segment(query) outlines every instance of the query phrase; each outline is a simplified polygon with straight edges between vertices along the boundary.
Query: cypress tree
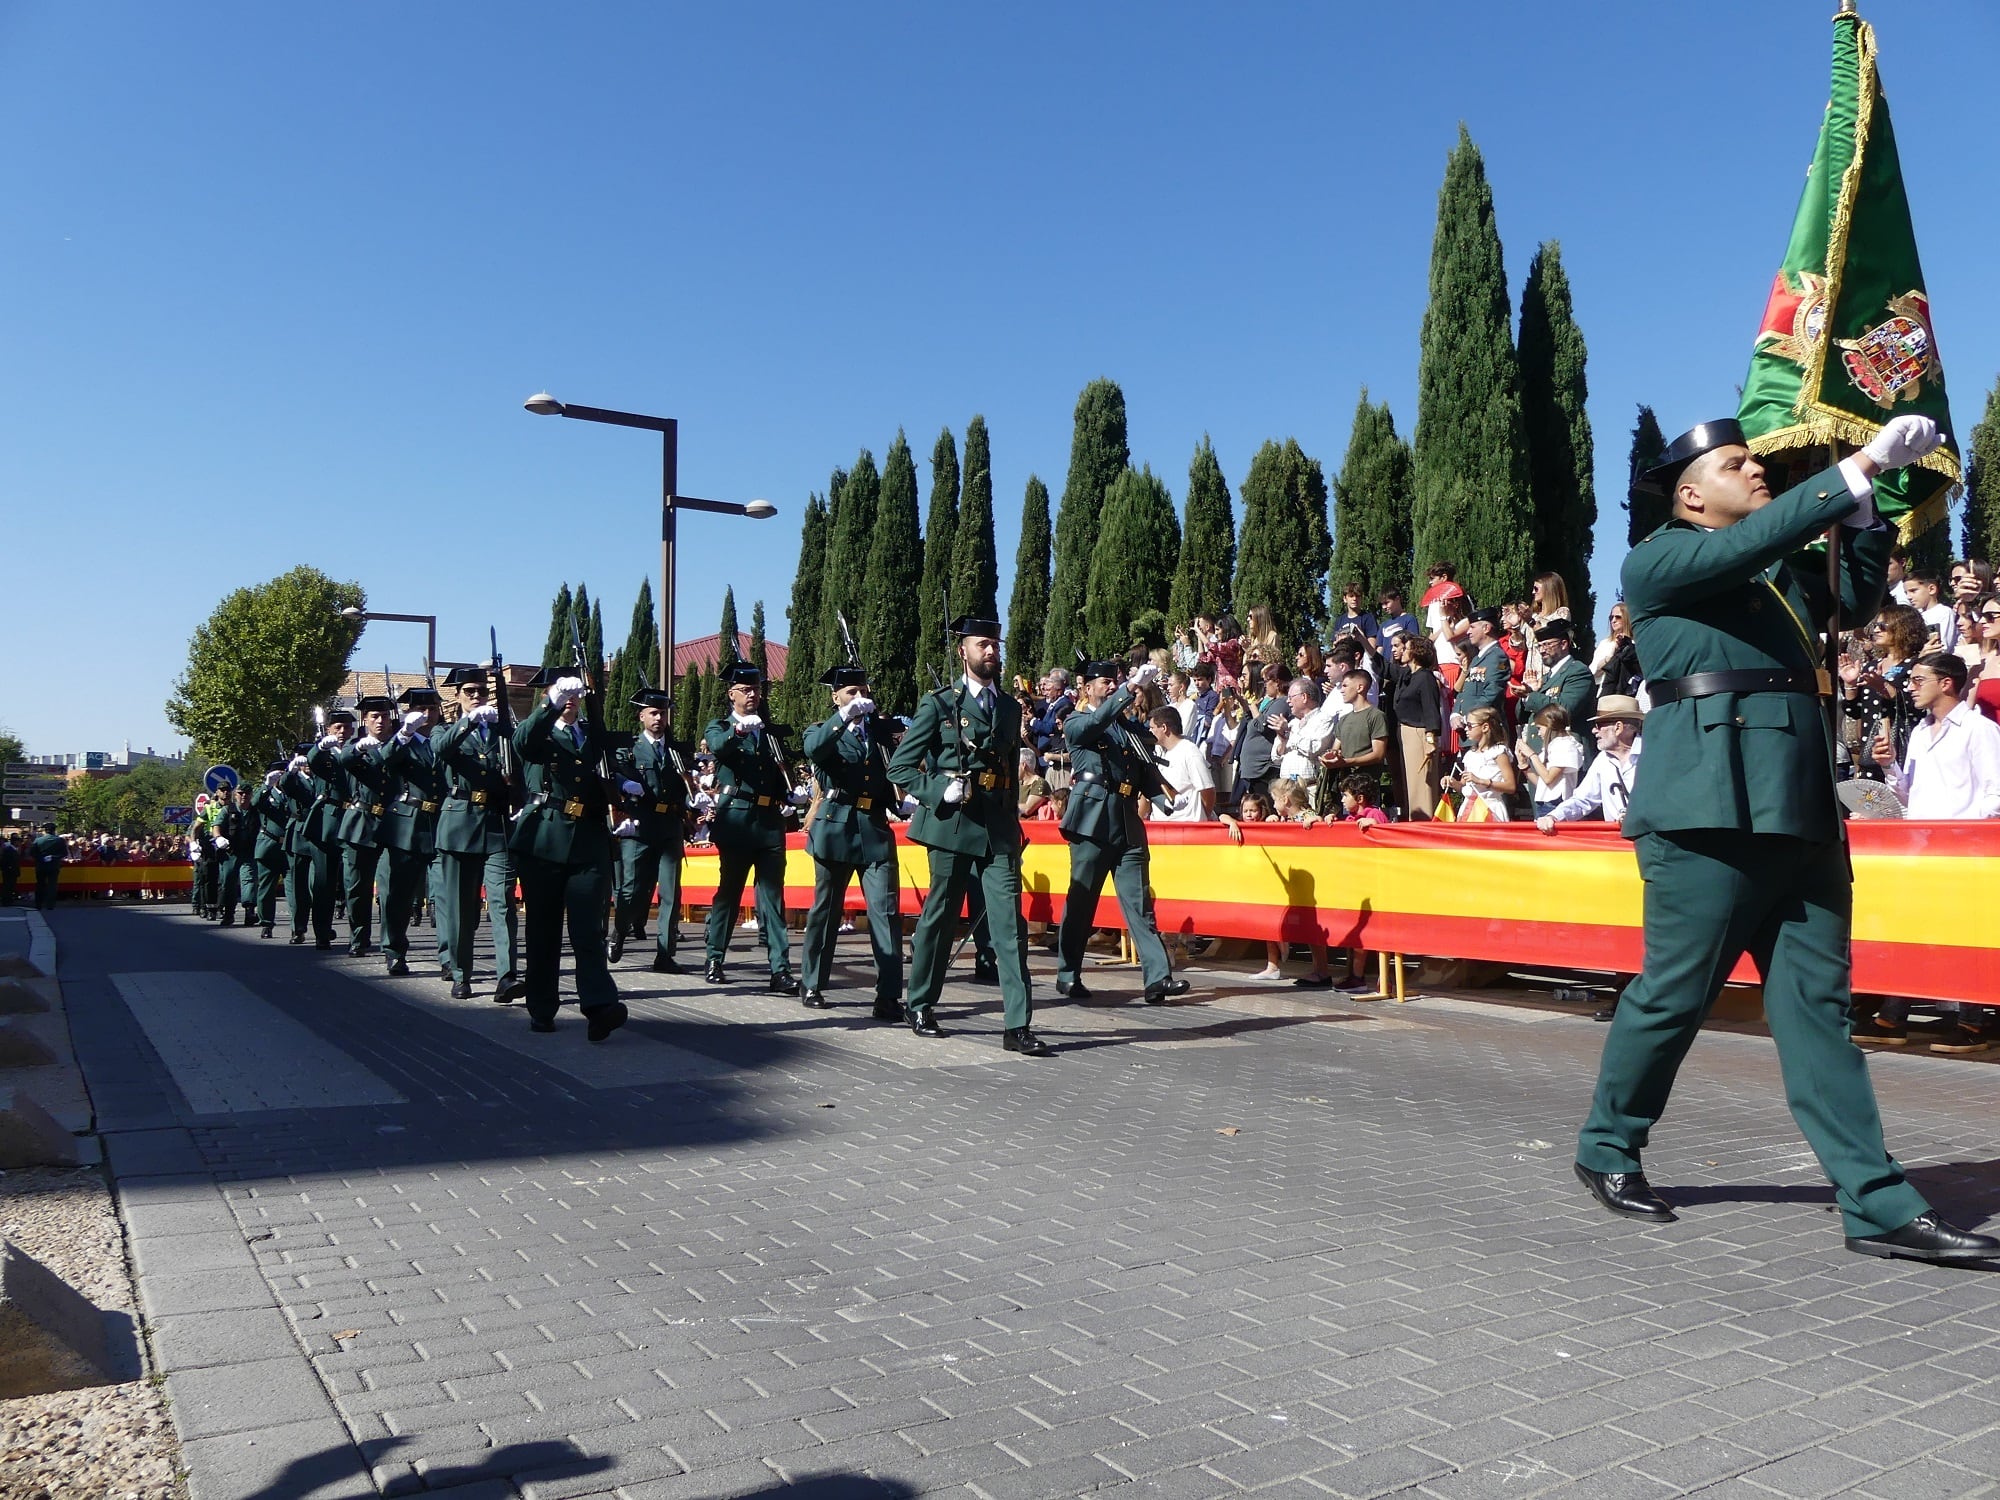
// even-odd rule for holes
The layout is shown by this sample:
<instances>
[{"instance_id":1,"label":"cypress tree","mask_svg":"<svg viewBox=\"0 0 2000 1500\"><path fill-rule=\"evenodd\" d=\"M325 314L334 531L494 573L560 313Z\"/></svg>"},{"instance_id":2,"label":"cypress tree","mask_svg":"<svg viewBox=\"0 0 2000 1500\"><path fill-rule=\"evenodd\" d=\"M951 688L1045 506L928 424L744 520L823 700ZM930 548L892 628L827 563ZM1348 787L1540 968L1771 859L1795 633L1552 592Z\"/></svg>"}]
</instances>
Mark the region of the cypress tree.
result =
<instances>
[{"instance_id":1,"label":"cypress tree","mask_svg":"<svg viewBox=\"0 0 2000 1500\"><path fill-rule=\"evenodd\" d=\"M871 453L862 449L852 470L838 477L842 480L832 512L826 566L821 582L820 667L822 671L841 659L841 635L837 617L843 615L858 638L860 631L859 613L880 496L880 477Z\"/></svg>"},{"instance_id":2,"label":"cypress tree","mask_svg":"<svg viewBox=\"0 0 2000 1500\"><path fill-rule=\"evenodd\" d=\"M1630 446L1628 473L1635 478L1643 468L1649 467L1666 449L1666 441L1651 407L1640 403ZM1663 524L1671 516L1671 502L1669 498L1629 492L1623 507L1628 510L1628 547L1635 545Z\"/></svg>"},{"instance_id":3,"label":"cypress tree","mask_svg":"<svg viewBox=\"0 0 2000 1500\"><path fill-rule=\"evenodd\" d=\"M567 662L571 659L569 625L573 599L568 584L564 582L552 602L550 626L538 665L551 666Z\"/></svg>"},{"instance_id":4,"label":"cypress tree","mask_svg":"<svg viewBox=\"0 0 2000 1500\"><path fill-rule=\"evenodd\" d=\"M1967 461L1962 544L1964 557L2000 563L2000 381L1996 383L1987 398L1981 421L1975 427L1965 454Z\"/></svg>"},{"instance_id":5,"label":"cypress tree","mask_svg":"<svg viewBox=\"0 0 2000 1500\"><path fill-rule=\"evenodd\" d=\"M1335 509L1334 544L1329 593L1336 593L1352 583L1359 584L1365 603L1371 603L1385 587L1404 588L1412 570L1410 523L1410 447L1398 436L1388 403L1372 404L1364 386L1357 404L1346 455L1334 485Z\"/></svg>"},{"instance_id":6,"label":"cypress tree","mask_svg":"<svg viewBox=\"0 0 2000 1500\"><path fill-rule=\"evenodd\" d=\"M1089 383L1081 393L1075 411L1069 469L1055 524L1053 576L1049 593L1049 610L1042 654L1054 663L1067 665L1085 637L1085 590L1096 543L1102 502L1111 483L1130 465L1125 399L1119 385L1102 377Z\"/></svg>"},{"instance_id":7,"label":"cypress tree","mask_svg":"<svg viewBox=\"0 0 2000 1500\"><path fill-rule=\"evenodd\" d=\"M1567 586L1579 653L1590 650L1595 605L1590 576L1597 508L1594 486L1594 445L1587 411L1586 347L1574 317L1571 293L1556 241L1539 246L1524 286L1519 345L1523 429L1526 433L1535 535L1534 568L1559 573Z\"/></svg>"},{"instance_id":8,"label":"cypress tree","mask_svg":"<svg viewBox=\"0 0 2000 1500\"><path fill-rule=\"evenodd\" d=\"M1086 648L1093 657L1107 658L1124 652L1137 638L1156 633L1158 627L1134 630L1138 622L1151 615L1163 620L1182 538L1169 491L1147 466L1140 471L1126 470L1107 489L1085 594Z\"/></svg>"},{"instance_id":9,"label":"cypress tree","mask_svg":"<svg viewBox=\"0 0 2000 1500\"><path fill-rule=\"evenodd\" d=\"M931 460L933 478L924 525L922 578L919 598L916 661L920 680L928 680L929 670L943 671L944 651L940 625L949 593L953 610L962 614L956 592L950 589L953 555L960 510L960 466L954 437L948 426L937 437ZM968 470L970 466L970 438L968 434Z\"/></svg>"},{"instance_id":10,"label":"cypress tree","mask_svg":"<svg viewBox=\"0 0 2000 1500\"><path fill-rule=\"evenodd\" d=\"M606 685L606 656L603 646L604 637L601 601L593 601L585 633L586 658L589 664L591 680L601 689Z\"/></svg>"},{"instance_id":11,"label":"cypress tree","mask_svg":"<svg viewBox=\"0 0 2000 1500\"><path fill-rule=\"evenodd\" d=\"M722 666L719 662L715 671L702 673L700 686L701 690L699 715L700 723L704 726L729 712L728 687Z\"/></svg>"},{"instance_id":12,"label":"cypress tree","mask_svg":"<svg viewBox=\"0 0 2000 1500\"><path fill-rule=\"evenodd\" d=\"M727 669L741 659L738 647L739 628L732 586L727 586L721 612L718 634L717 675L726 675Z\"/></svg>"},{"instance_id":13,"label":"cypress tree","mask_svg":"<svg viewBox=\"0 0 2000 1500\"><path fill-rule=\"evenodd\" d=\"M917 697L916 650L919 631L918 604L924 561L919 526L918 489L913 459L905 436L900 430L885 459L856 632L859 646L878 703L889 714L913 713Z\"/></svg>"},{"instance_id":14,"label":"cypress tree","mask_svg":"<svg viewBox=\"0 0 2000 1500\"><path fill-rule=\"evenodd\" d=\"M1049 490L1033 473L1027 480L1022 511L1022 523L1007 621L1006 670L1009 675L1035 676L1048 664L1043 655L1044 626L1049 610L1051 536Z\"/></svg>"},{"instance_id":15,"label":"cypress tree","mask_svg":"<svg viewBox=\"0 0 2000 1500\"><path fill-rule=\"evenodd\" d=\"M705 724L700 718L703 690L699 665L691 662L680 680L672 702L671 726L673 735L685 744L691 744L699 739Z\"/></svg>"},{"instance_id":16,"label":"cypress tree","mask_svg":"<svg viewBox=\"0 0 2000 1500\"><path fill-rule=\"evenodd\" d=\"M649 577L642 579L629 624L627 639L617 658L611 677L611 702L607 703L607 720L614 729L637 730L637 712L630 701L644 685L672 687L672 683L660 684L654 680L660 676L658 656L659 638Z\"/></svg>"},{"instance_id":17,"label":"cypress tree","mask_svg":"<svg viewBox=\"0 0 2000 1500\"><path fill-rule=\"evenodd\" d=\"M586 585L580 582L576 588L573 600L573 620L575 627L575 637L570 632L570 622L565 622L560 655L556 660L566 664L574 662L577 655L576 642L579 638L583 644L583 653L586 663L589 659L588 645L591 611L591 600Z\"/></svg>"},{"instance_id":18,"label":"cypress tree","mask_svg":"<svg viewBox=\"0 0 2000 1500\"><path fill-rule=\"evenodd\" d=\"M963 501L958 514L951 564L949 596L953 616L974 615L997 620L997 561L989 435L982 415L975 415L968 424ZM942 639L933 635L933 626L942 631L941 617L926 615L920 622L920 639ZM953 662L941 659L941 667L948 676Z\"/></svg>"},{"instance_id":19,"label":"cypress tree","mask_svg":"<svg viewBox=\"0 0 2000 1500\"><path fill-rule=\"evenodd\" d=\"M761 598L753 601L752 624L750 635L749 662L769 681L769 662L766 632L766 621L764 604Z\"/></svg>"},{"instance_id":20,"label":"cypress tree","mask_svg":"<svg viewBox=\"0 0 2000 1500\"><path fill-rule=\"evenodd\" d=\"M1261 604L1269 609L1281 639L1291 641L1317 629L1327 616L1324 588L1330 557L1327 511L1328 492L1320 463L1304 454L1295 439L1281 445L1267 440L1256 453L1241 489L1245 507L1233 589L1235 603L1244 613Z\"/></svg>"},{"instance_id":21,"label":"cypress tree","mask_svg":"<svg viewBox=\"0 0 2000 1500\"><path fill-rule=\"evenodd\" d=\"M819 636L821 605L821 580L825 565L829 523L826 507L819 494L810 494L802 524L800 556L787 615L790 633L787 673L784 683L785 722L804 724L802 691L830 665Z\"/></svg>"},{"instance_id":22,"label":"cypress tree","mask_svg":"<svg viewBox=\"0 0 2000 1500\"><path fill-rule=\"evenodd\" d=\"M1456 563L1458 581L1481 604L1525 596L1532 570L1533 544L1518 362L1512 336L1510 303L1490 188L1479 151L1462 125L1441 186L1420 352L1418 412L1413 450L1413 549L1417 568L1443 558Z\"/></svg>"},{"instance_id":23,"label":"cypress tree","mask_svg":"<svg viewBox=\"0 0 2000 1500\"><path fill-rule=\"evenodd\" d=\"M1191 458L1180 550L1170 589L1167 615L1172 628L1186 627L1198 613L1216 618L1228 608L1236 548L1232 502L1228 486L1206 433Z\"/></svg>"}]
</instances>

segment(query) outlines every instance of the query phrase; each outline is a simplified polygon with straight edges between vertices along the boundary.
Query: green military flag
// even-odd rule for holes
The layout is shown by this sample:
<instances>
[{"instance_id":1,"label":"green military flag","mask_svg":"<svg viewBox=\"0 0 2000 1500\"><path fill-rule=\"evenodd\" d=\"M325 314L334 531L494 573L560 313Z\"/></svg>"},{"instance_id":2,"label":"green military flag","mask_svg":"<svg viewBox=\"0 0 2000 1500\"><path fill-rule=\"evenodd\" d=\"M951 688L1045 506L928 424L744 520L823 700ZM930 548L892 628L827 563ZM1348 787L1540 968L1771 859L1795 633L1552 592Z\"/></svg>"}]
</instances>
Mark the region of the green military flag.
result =
<instances>
[{"instance_id":1,"label":"green military flag","mask_svg":"<svg viewBox=\"0 0 2000 1500\"><path fill-rule=\"evenodd\" d=\"M1739 417L1755 454L1785 461L1795 477L1824 465L1829 444L1864 445L1890 417L1911 412L1931 417L1951 435L1947 393L1888 107L1879 81L1874 30L1849 9L1834 18L1831 95L1781 268L1775 276L1746 379ZM1904 542L1944 521L1950 497L1962 476L1955 437L1917 464L1877 480L1881 514L1898 524Z\"/></svg>"}]
</instances>

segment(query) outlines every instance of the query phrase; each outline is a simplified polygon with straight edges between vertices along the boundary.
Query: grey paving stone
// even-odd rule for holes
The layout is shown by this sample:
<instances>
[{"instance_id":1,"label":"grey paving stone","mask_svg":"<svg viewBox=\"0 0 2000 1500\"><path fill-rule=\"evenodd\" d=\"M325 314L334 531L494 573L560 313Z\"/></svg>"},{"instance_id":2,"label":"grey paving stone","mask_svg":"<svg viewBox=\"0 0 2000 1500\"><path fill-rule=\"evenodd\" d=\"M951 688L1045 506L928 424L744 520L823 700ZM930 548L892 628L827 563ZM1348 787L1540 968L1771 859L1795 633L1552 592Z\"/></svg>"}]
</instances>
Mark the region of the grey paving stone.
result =
<instances>
[{"instance_id":1,"label":"grey paving stone","mask_svg":"<svg viewBox=\"0 0 2000 1500\"><path fill-rule=\"evenodd\" d=\"M312 1419L185 1441L182 1450L192 1500L267 1500L282 1495L288 1500L372 1500L378 1492L341 1422L329 1414Z\"/></svg>"},{"instance_id":2,"label":"grey paving stone","mask_svg":"<svg viewBox=\"0 0 2000 1500\"><path fill-rule=\"evenodd\" d=\"M294 1356L298 1350L289 1323L275 1307L203 1313L165 1318L153 1324L150 1330L159 1367L168 1371Z\"/></svg>"},{"instance_id":3,"label":"grey paving stone","mask_svg":"<svg viewBox=\"0 0 2000 1500\"><path fill-rule=\"evenodd\" d=\"M324 1418L331 1414L327 1395L306 1362L296 1357L278 1357L243 1363L183 1369L169 1375L170 1411L183 1441Z\"/></svg>"},{"instance_id":4,"label":"grey paving stone","mask_svg":"<svg viewBox=\"0 0 2000 1500\"><path fill-rule=\"evenodd\" d=\"M270 1307L274 1304L271 1289L260 1272L252 1266L233 1269L142 1278L139 1283L140 1299L146 1314L155 1319L178 1315Z\"/></svg>"}]
</instances>

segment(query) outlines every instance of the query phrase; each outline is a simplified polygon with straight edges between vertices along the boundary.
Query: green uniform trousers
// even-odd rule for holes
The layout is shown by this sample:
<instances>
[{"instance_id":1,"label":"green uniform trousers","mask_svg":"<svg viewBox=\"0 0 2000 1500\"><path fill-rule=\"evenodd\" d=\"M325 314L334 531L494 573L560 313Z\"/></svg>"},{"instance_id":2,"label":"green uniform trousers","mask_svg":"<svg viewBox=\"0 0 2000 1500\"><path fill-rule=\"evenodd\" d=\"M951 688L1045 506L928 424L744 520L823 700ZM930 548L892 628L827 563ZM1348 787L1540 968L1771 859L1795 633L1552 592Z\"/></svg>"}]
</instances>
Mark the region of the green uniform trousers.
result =
<instances>
[{"instance_id":1,"label":"green uniform trousers","mask_svg":"<svg viewBox=\"0 0 2000 1500\"><path fill-rule=\"evenodd\" d=\"M390 848L382 852L388 867L387 878L380 883L380 916L384 951L406 961L409 949L408 929L427 881L431 856L415 851Z\"/></svg>"},{"instance_id":2,"label":"green uniform trousers","mask_svg":"<svg viewBox=\"0 0 2000 1500\"><path fill-rule=\"evenodd\" d=\"M900 1001L904 988L898 865L893 858L860 866L815 860L815 891L806 926L802 954L802 984L808 989L823 991L831 987L833 964L847 885L858 872L861 879L876 970L875 999L882 1006Z\"/></svg>"},{"instance_id":3,"label":"green uniform trousers","mask_svg":"<svg viewBox=\"0 0 2000 1500\"><path fill-rule=\"evenodd\" d=\"M451 961L443 910L443 893L445 881L445 859L441 852L430 858L426 876L426 887L432 927L436 937L436 955L440 965L449 968Z\"/></svg>"},{"instance_id":4,"label":"green uniform trousers","mask_svg":"<svg viewBox=\"0 0 2000 1500\"><path fill-rule=\"evenodd\" d=\"M214 914L219 907L218 894L219 890L218 861L211 857L204 857L197 860L194 866L193 904L197 913L205 916ZM37 906L42 906L41 872L38 866Z\"/></svg>"},{"instance_id":5,"label":"green uniform trousers","mask_svg":"<svg viewBox=\"0 0 2000 1500\"><path fill-rule=\"evenodd\" d=\"M350 932L349 953L356 956L365 953L370 943L377 872L382 850L376 847L342 843L341 848L345 895L345 910Z\"/></svg>"},{"instance_id":6,"label":"green uniform trousers","mask_svg":"<svg viewBox=\"0 0 2000 1500\"><path fill-rule=\"evenodd\" d=\"M730 936L739 918L742 889L746 875L754 875L755 906L773 976L789 973L789 938L784 916L783 883L786 854L784 847L743 849L718 844L718 885L705 926L705 957L711 962L720 962L726 957Z\"/></svg>"},{"instance_id":7,"label":"green uniform trousers","mask_svg":"<svg viewBox=\"0 0 2000 1500\"><path fill-rule=\"evenodd\" d=\"M334 913L343 876L343 846L336 843L327 845L308 843L301 846L308 854L309 861L310 917L316 944L331 944L334 932Z\"/></svg>"},{"instance_id":8,"label":"green uniform trousers","mask_svg":"<svg viewBox=\"0 0 2000 1500\"><path fill-rule=\"evenodd\" d=\"M292 936L303 940L309 930L311 910L312 855L310 846L301 841L296 848L287 854L286 896Z\"/></svg>"},{"instance_id":9,"label":"green uniform trousers","mask_svg":"<svg viewBox=\"0 0 2000 1500\"><path fill-rule=\"evenodd\" d=\"M983 892L1002 994L1004 1025L1011 1030L1031 1025L1033 1007L1027 963L1024 919L1020 916L1020 857L1017 850L981 856L930 847L928 851L931 884L913 934L908 1007L912 1012L928 1013L939 997L952 954L957 917L967 888L976 883Z\"/></svg>"},{"instance_id":10,"label":"green uniform trousers","mask_svg":"<svg viewBox=\"0 0 2000 1500\"><path fill-rule=\"evenodd\" d=\"M681 846L671 843L652 844L637 838L617 840L618 878L618 931L635 938L643 933L647 916L657 890L660 908L656 936L657 955L672 958L678 946L678 916L682 854Z\"/></svg>"},{"instance_id":11,"label":"green uniform trousers","mask_svg":"<svg viewBox=\"0 0 2000 1500\"><path fill-rule=\"evenodd\" d=\"M1636 1171L1652 1125L1663 1113L1678 1069L1733 965L1746 951L1764 977L1764 1005L1792 1114L1836 1190L1849 1237L1891 1233L1929 1208L1885 1149L1879 1111L1864 1057L1850 1039L1849 933L1853 891L1844 845L1721 829L1640 835L1635 844L1644 886L1644 968L1620 998L1606 1041L1591 1112L1581 1131L1576 1161L1594 1172Z\"/></svg>"},{"instance_id":12,"label":"green uniform trousers","mask_svg":"<svg viewBox=\"0 0 2000 1500\"><path fill-rule=\"evenodd\" d=\"M1107 876L1112 880L1125 923L1142 967L1143 982L1148 988L1171 979L1171 967L1154 920L1152 899L1148 886L1150 851L1145 845L1110 847L1079 838L1070 843L1071 877L1058 934L1059 961L1057 979L1061 985L1080 981L1086 946L1093 931L1097 905Z\"/></svg>"},{"instance_id":13,"label":"green uniform trousers","mask_svg":"<svg viewBox=\"0 0 2000 1500\"><path fill-rule=\"evenodd\" d=\"M515 873L512 853L502 849L487 853L438 852L437 862L443 872L439 881L438 931L455 980L470 981L473 971L474 941L479 921L480 890L484 886L486 911L493 934L496 974L502 984L517 977L516 946L518 935L518 906L515 895Z\"/></svg>"},{"instance_id":14,"label":"green uniform trousers","mask_svg":"<svg viewBox=\"0 0 2000 1500\"><path fill-rule=\"evenodd\" d=\"M245 895L246 877L254 866L249 858L232 852L219 862L219 905L225 916L233 920L237 905L249 905L252 898Z\"/></svg>"},{"instance_id":15,"label":"green uniform trousers","mask_svg":"<svg viewBox=\"0 0 2000 1500\"><path fill-rule=\"evenodd\" d=\"M560 972L565 918L568 928L578 1005L586 1014L618 1001L618 993L607 963L605 926L612 880L607 850L602 858L575 863L552 861L525 853L516 853L525 908L526 1007L532 1020L553 1022L560 1008Z\"/></svg>"},{"instance_id":16,"label":"green uniform trousers","mask_svg":"<svg viewBox=\"0 0 2000 1500\"><path fill-rule=\"evenodd\" d=\"M275 926L279 888L283 882L286 856L280 850L271 855L268 862L261 860L253 861L245 879L253 887L258 919L265 928Z\"/></svg>"}]
</instances>

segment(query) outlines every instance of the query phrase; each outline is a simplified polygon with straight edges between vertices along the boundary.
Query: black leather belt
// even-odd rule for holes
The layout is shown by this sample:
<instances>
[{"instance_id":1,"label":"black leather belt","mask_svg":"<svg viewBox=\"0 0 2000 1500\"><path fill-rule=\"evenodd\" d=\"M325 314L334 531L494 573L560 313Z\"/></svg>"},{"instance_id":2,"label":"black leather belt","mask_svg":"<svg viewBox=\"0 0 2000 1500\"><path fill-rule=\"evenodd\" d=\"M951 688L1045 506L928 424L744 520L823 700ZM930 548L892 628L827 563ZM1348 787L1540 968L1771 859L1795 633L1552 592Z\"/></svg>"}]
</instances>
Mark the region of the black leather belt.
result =
<instances>
[{"instance_id":1,"label":"black leather belt","mask_svg":"<svg viewBox=\"0 0 2000 1500\"><path fill-rule=\"evenodd\" d=\"M1653 707L1682 700L1726 693L1793 693L1816 697L1825 692L1820 675L1780 669L1746 669L1699 673L1679 678L1645 683Z\"/></svg>"},{"instance_id":2,"label":"black leather belt","mask_svg":"<svg viewBox=\"0 0 2000 1500\"><path fill-rule=\"evenodd\" d=\"M1100 785L1108 789L1115 787L1119 795L1131 795L1133 785L1129 782L1111 783L1108 778L1093 772L1078 772L1075 779L1083 783Z\"/></svg>"}]
</instances>

